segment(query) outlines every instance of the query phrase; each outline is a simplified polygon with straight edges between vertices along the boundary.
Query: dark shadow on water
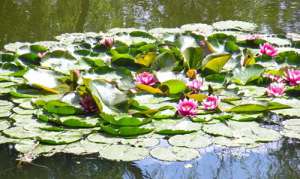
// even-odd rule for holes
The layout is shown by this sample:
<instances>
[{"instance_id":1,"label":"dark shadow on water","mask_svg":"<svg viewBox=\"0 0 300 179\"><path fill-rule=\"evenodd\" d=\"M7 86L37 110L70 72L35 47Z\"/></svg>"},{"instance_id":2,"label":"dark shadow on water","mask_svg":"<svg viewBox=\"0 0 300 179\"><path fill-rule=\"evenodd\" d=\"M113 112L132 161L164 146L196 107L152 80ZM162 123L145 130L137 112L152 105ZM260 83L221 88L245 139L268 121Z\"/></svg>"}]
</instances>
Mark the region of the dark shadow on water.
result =
<instances>
[{"instance_id":1,"label":"dark shadow on water","mask_svg":"<svg viewBox=\"0 0 300 179\"><path fill-rule=\"evenodd\" d=\"M183 178L194 179L200 179L219 178L225 179L230 178L234 179L253 178L280 178L297 179L300 175L300 141L284 140L282 141L268 144L265 146L250 150L242 149L223 149L214 147L210 147L200 150L202 156L195 160L187 162L163 162L150 158L144 160L131 163L109 161L98 158L97 155L79 156L64 154L57 154L51 157L40 157L31 164L24 164L20 167L17 166L17 153L7 145L1 145L0 150L0 178L19 179L19 178L26 179L90 179L115 179L119 178L132 179L136 178L173 179Z\"/></svg>"}]
</instances>

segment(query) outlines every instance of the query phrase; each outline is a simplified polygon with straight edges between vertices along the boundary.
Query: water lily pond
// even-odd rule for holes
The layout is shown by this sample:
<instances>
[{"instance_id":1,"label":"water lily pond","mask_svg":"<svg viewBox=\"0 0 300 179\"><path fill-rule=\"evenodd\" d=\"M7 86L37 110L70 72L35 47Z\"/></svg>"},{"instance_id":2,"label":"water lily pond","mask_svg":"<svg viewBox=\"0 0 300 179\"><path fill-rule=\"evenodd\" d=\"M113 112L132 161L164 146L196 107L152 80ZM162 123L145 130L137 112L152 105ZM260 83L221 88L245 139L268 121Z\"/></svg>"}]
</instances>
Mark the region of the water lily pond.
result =
<instances>
[{"instance_id":1,"label":"water lily pond","mask_svg":"<svg viewBox=\"0 0 300 179\"><path fill-rule=\"evenodd\" d=\"M0 132L1 154L6 162L2 163L0 176L7 178L152 178L293 178L299 177L300 103L300 37L297 33L272 34L261 31L259 25L250 22L227 20L207 24L199 23L187 24L173 28L113 28L103 32L67 33L56 36L53 41L21 42L7 43L0 53L1 64L0 83L0 115L1 119Z\"/></svg>"}]
</instances>

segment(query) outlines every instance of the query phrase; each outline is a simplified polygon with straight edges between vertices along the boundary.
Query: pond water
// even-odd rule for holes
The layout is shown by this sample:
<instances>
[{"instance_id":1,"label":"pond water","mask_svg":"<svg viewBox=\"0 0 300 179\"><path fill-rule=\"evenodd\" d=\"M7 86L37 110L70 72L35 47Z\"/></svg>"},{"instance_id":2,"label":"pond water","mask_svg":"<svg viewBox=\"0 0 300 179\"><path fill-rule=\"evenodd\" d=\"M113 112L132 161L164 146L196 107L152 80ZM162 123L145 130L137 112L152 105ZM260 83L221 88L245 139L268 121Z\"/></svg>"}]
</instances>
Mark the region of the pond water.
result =
<instances>
[{"instance_id":1,"label":"pond water","mask_svg":"<svg viewBox=\"0 0 300 179\"><path fill-rule=\"evenodd\" d=\"M139 28L166 27L174 27L189 23L210 23L222 20L243 20L253 22L259 25L259 29L264 32L275 33L293 32L300 33L300 0L216 0L212 1L202 0L84 0L0 0L0 47L9 42L22 41L52 40L55 35L68 32L82 32L106 30L115 27L135 27ZM130 163L105 161L93 155L83 157L59 154L52 157L42 157L29 164L18 166L16 160L18 155L10 145L0 145L0 178L19 179L47 178L51 179L70 178L148 178L223 178L300 178L300 141L284 139L253 150L237 149L223 149L211 147L201 150L201 158L188 162L175 162L169 163L151 159Z\"/></svg>"},{"instance_id":2,"label":"pond water","mask_svg":"<svg viewBox=\"0 0 300 179\"><path fill-rule=\"evenodd\" d=\"M300 0L214 0L213 2L208 0L106 0L39 0L0 0L0 46L2 47L5 43L17 41L32 41L53 39L54 36L62 33L71 32L93 31L95 32L109 29L113 27L137 27L141 28L164 27L174 27L189 23L211 23L222 20L242 20L257 23L262 31L267 32L281 33L286 32L300 32L300 24L299 20L300 14Z\"/></svg>"},{"instance_id":3,"label":"pond water","mask_svg":"<svg viewBox=\"0 0 300 179\"><path fill-rule=\"evenodd\" d=\"M297 179L300 175L300 164L299 160L300 156L300 145L299 141L285 140L268 144L259 148L250 150L244 149L224 149L211 147L200 150L202 155L198 159L187 162L163 162L153 159L148 159L141 161L130 163L101 160L96 156L92 155L83 157L71 155L60 154L50 157L40 157L31 164L26 164L19 167L16 164L17 155L15 151L5 144L0 147L0 178L19 179L34 179L47 178L51 179L72 178L80 179L93 178L114 179L123 178L127 179L138 178L172 179L183 178L195 179L202 178L220 178L224 179L231 178L235 179L252 178L280 178Z\"/></svg>"}]
</instances>

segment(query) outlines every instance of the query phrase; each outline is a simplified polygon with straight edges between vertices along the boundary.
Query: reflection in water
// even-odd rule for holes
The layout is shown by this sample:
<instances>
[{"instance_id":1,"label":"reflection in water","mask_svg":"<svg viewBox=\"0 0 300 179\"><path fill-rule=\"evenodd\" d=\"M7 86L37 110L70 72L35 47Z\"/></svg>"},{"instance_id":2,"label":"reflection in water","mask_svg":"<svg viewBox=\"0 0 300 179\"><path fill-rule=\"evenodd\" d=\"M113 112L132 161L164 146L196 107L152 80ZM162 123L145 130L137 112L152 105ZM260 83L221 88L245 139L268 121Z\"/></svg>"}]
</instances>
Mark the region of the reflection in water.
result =
<instances>
[{"instance_id":1,"label":"reflection in water","mask_svg":"<svg viewBox=\"0 0 300 179\"><path fill-rule=\"evenodd\" d=\"M216 21L232 19L249 21L257 23L263 31L279 33L285 31L300 32L300 23L298 20L300 16L300 0L216 0L212 1L204 0L109 0L28 0L0 0L0 46L6 43L16 41L25 41L48 40L59 34L69 32L95 31L106 30L115 27L136 27L141 28L164 27L175 27L183 24L199 22L206 23L211 23Z\"/></svg>"},{"instance_id":2,"label":"reflection in water","mask_svg":"<svg viewBox=\"0 0 300 179\"><path fill-rule=\"evenodd\" d=\"M195 160L188 162L161 162L154 159L148 159L132 163L114 162L103 160L91 155L84 157L60 154L54 156L49 158L39 158L32 164L27 164L20 168L16 168L16 153L5 145L1 145L0 152L1 161L0 166L0 178L19 179L45 178L58 179L64 178L81 179L93 178L114 179L121 178L130 179L134 178L171 179L184 178L195 179L220 178L224 179L261 178L290 178L292 179L300 177L300 145L299 141L293 141L286 140L275 143L267 144L266 146L251 150L241 149L223 149L211 147L201 150L201 157Z\"/></svg>"}]
</instances>

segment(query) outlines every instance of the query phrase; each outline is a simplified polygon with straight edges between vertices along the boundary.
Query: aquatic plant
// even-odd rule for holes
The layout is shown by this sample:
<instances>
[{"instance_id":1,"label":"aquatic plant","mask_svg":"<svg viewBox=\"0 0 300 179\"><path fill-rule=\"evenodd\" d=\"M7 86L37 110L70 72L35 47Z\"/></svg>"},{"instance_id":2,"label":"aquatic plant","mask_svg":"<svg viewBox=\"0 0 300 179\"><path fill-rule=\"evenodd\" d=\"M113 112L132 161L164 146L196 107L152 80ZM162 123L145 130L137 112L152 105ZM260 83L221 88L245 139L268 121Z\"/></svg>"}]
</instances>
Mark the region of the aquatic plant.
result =
<instances>
[{"instance_id":1,"label":"aquatic plant","mask_svg":"<svg viewBox=\"0 0 300 179\"><path fill-rule=\"evenodd\" d=\"M30 43L14 43L6 45L0 55L1 70L0 77L0 107L1 126L0 143L13 143L23 159L28 161L42 155L48 156L61 152L81 155L95 153L106 159L128 161L144 159L149 156L165 161L182 161L191 160L199 156L197 149L211 145L251 148L286 137L300 139L299 129L300 82L299 71L300 59L298 42L281 36L263 34L248 36L255 33L256 24L237 21L225 21L212 24L191 24L173 29L158 28L147 31L136 29L112 29L105 33L77 33L60 35L53 41ZM159 145L161 140L169 140L169 147ZM272 129L272 125L282 125L279 130ZM279 120L268 117L276 115Z\"/></svg>"},{"instance_id":2,"label":"aquatic plant","mask_svg":"<svg viewBox=\"0 0 300 179\"><path fill-rule=\"evenodd\" d=\"M189 99L182 99L184 100L180 100L178 104L177 109L178 113L182 116L195 116L197 113L197 109L198 105L196 101L192 99L188 100Z\"/></svg>"},{"instance_id":3,"label":"aquatic plant","mask_svg":"<svg viewBox=\"0 0 300 179\"><path fill-rule=\"evenodd\" d=\"M270 84L267 88L267 92L268 96L276 96L274 97L282 96L284 94L285 90L285 84L283 83L274 82Z\"/></svg>"},{"instance_id":4,"label":"aquatic plant","mask_svg":"<svg viewBox=\"0 0 300 179\"><path fill-rule=\"evenodd\" d=\"M267 43L264 43L264 44L260 46L260 53L263 54L273 57L275 57L277 55L277 51L275 47L274 48L271 44Z\"/></svg>"},{"instance_id":5,"label":"aquatic plant","mask_svg":"<svg viewBox=\"0 0 300 179\"><path fill-rule=\"evenodd\" d=\"M207 97L202 103L204 109L207 110L213 110L217 108L219 103L220 103L220 99L216 96L213 96L211 95Z\"/></svg>"}]
</instances>

